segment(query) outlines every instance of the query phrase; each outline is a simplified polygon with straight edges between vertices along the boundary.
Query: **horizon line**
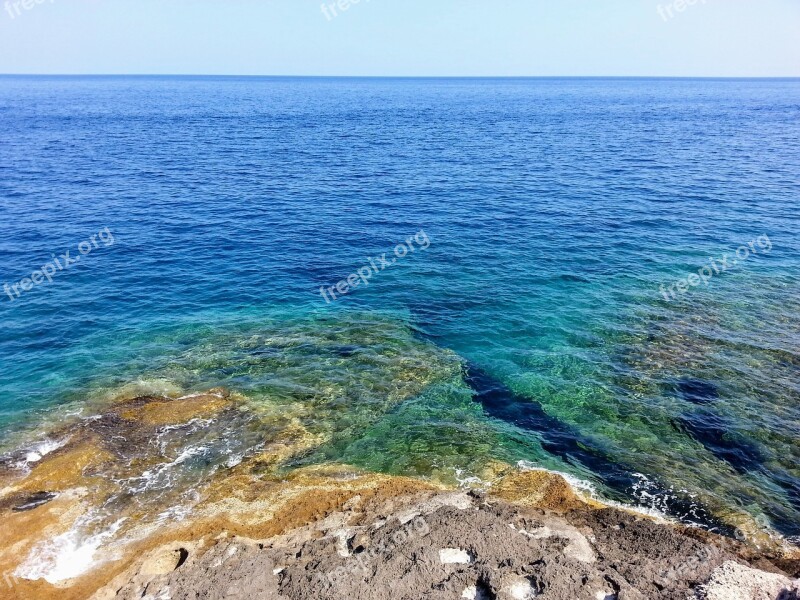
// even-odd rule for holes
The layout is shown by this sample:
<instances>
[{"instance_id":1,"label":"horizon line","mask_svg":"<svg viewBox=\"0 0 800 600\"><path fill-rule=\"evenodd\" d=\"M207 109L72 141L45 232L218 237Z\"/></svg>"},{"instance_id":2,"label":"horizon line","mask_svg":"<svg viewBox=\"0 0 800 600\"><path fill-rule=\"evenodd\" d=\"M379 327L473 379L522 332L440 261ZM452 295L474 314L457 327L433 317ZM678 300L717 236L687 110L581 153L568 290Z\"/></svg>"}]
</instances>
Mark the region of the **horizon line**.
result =
<instances>
[{"instance_id":1,"label":"horizon line","mask_svg":"<svg viewBox=\"0 0 800 600\"><path fill-rule=\"evenodd\" d=\"M710 79L725 80L779 80L800 79L800 75L757 76L739 75L730 76L718 75L282 75L260 74L224 74L202 73L168 73L164 74L154 73L0 73L0 77L176 77L256 78L285 78L346 79L691 79L706 80Z\"/></svg>"}]
</instances>

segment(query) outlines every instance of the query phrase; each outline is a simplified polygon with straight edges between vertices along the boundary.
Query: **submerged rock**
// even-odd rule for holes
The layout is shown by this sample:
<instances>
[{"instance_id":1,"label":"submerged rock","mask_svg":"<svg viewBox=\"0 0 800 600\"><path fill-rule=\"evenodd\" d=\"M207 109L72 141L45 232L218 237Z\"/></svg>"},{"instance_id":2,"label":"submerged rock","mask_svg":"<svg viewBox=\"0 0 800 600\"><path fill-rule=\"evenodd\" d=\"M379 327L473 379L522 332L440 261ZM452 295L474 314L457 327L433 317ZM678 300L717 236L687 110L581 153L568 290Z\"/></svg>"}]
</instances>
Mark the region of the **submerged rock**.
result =
<instances>
[{"instance_id":1,"label":"submerged rock","mask_svg":"<svg viewBox=\"0 0 800 600\"><path fill-rule=\"evenodd\" d=\"M36 492L18 492L6 495L0 501L0 512L6 511L19 512L23 512L35 509L46 504L56 498L58 494L46 491L38 491Z\"/></svg>"},{"instance_id":2,"label":"submerged rock","mask_svg":"<svg viewBox=\"0 0 800 600\"><path fill-rule=\"evenodd\" d=\"M694 404L707 404L719 399L719 392L717 386L711 382L697 379L683 379L677 383L678 392L683 399Z\"/></svg>"},{"instance_id":3,"label":"submerged rock","mask_svg":"<svg viewBox=\"0 0 800 600\"><path fill-rule=\"evenodd\" d=\"M12 510L16 512L20 512L34 509L47 503L57 497L57 494L50 492L37 492L22 499L22 502L14 506Z\"/></svg>"}]
</instances>

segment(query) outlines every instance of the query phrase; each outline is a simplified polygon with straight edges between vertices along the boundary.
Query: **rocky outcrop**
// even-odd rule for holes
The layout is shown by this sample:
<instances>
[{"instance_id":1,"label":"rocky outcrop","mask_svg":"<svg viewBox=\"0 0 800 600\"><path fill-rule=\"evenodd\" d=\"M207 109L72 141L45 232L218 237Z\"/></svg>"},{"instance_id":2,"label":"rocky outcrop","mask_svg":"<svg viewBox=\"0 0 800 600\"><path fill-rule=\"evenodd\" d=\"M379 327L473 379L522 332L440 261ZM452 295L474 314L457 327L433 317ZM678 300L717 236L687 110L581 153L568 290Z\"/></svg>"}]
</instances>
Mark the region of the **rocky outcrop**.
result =
<instances>
[{"instance_id":1,"label":"rocky outcrop","mask_svg":"<svg viewBox=\"0 0 800 600\"><path fill-rule=\"evenodd\" d=\"M0 465L0 599L5 600L159 600L235 598L259 599L466 599L639 600L796 599L800 565L795 551L776 545L744 545L697 528L679 527L582 497L561 475L489 461L472 480L461 483L474 489L454 489L445 482L393 476L336 464L283 468L286 463L325 442L325 434L309 431L291 410L265 414L246 409L242 398L220 390L174 397L142 396L113 402L97 415L59 426L46 441L8 456Z\"/></svg>"},{"instance_id":2,"label":"rocky outcrop","mask_svg":"<svg viewBox=\"0 0 800 600\"><path fill-rule=\"evenodd\" d=\"M728 561L713 571L708 581L699 587L692 598L699 600L800 600L800 581L791 581L788 577L774 573L768 573L747 567L739 563Z\"/></svg>"},{"instance_id":3,"label":"rocky outcrop","mask_svg":"<svg viewBox=\"0 0 800 600\"><path fill-rule=\"evenodd\" d=\"M150 553L136 566L96 595L94 600L181 600L243 598L251 600L347 599L352 600L490 599L597 600L703 599L708 600L789 600L797 597L797 582L762 557L760 566L774 572L752 569L735 542L706 533L662 523L621 510L586 506L559 513L533 506L521 506L478 492L428 492L389 499L355 497L320 521L265 540L225 536L194 548L162 547Z\"/></svg>"}]
</instances>

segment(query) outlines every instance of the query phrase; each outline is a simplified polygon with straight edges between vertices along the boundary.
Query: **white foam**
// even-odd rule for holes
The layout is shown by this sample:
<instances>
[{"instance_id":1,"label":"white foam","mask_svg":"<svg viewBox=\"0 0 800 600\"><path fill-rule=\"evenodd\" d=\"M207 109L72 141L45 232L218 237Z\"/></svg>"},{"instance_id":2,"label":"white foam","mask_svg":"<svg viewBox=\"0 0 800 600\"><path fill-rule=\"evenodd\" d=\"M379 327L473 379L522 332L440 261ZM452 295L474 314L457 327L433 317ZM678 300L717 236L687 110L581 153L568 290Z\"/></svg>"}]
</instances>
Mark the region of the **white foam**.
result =
<instances>
[{"instance_id":1,"label":"white foam","mask_svg":"<svg viewBox=\"0 0 800 600\"><path fill-rule=\"evenodd\" d=\"M176 425L169 425L161 427L154 438L150 440L150 444L158 447L161 453L165 454L169 445L174 439L173 432L178 432L185 437L202 430L210 427L215 421L214 419L205 419L195 418L185 423Z\"/></svg>"},{"instance_id":2,"label":"white foam","mask_svg":"<svg viewBox=\"0 0 800 600\"><path fill-rule=\"evenodd\" d=\"M485 489L489 487L490 483L476 476L467 474L463 469L456 468L454 471L454 476L460 488L465 489L472 489L476 488L481 489Z\"/></svg>"},{"instance_id":3,"label":"white foam","mask_svg":"<svg viewBox=\"0 0 800 600\"><path fill-rule=\"evenodd\" d=\"M31 464L40 461L45 456L59 449L67 444L70 438L67 437L60 440L55 440L48 438L35 443L24 450L25 454L24 458L15 464L16 468L25 470L29 470Z\"/></svg>"},{"instance_id":4,"label":"white foam","mask_svg":"<svg viewBox=\"0 0 800 600\"><path fill-rule=\"evenodd\" d=\"M204 445L199 445L201 446L191 447L186 449L171 463L167 463L164 467L169 467L181 464L187 460L195 456L202 455L210 449Z\"/></svg>"},{"instance_id":5,"label":"white foam","mask_svg":"<svg viewBox=\"0 0 800 600\"><path fill-rule=\"evenodd\" d=\"M43 579L51 584L73 579L85 573L96 565L95 555L102 544L117 533L125 519L121 519L112 524L109 528L102 532L86 536L83 530L90 520L83 516L75 522L70 530L46 542L39 543L33 548L28 557L17 569L13 575L24 579L33 580ZM106 560L114 557L106 556Z\"/></svg>"},{"instance_id":6,"label":"white foam","mask_svg":"<svg viewBox=\"0 0 800 600\"><path fill-rule=\"evenodd\" d=\"M243 460L243 454L234 454L225 461L225 467L232 468L240 464Z\"/></svg>"},{"instance_id":7,"label":"white foam","mask_svg":"<svg viewBox=\"0 0 800 600\"><path fill-rule=\"evenodd\" d=\"M225 397L222 393L216 392L206 392L202 393L193 393L181 396L176 400L184 400L202 397L207 397L209 396L224 399Z\"/></svg>"},{"instance_id":8,"label":"white foam","mask_svg":"<svg viewBox=\"0 0 800 600\"><path fill-rule=\"evenodd\" d=\"M175 477L179 474L179 470L175 468L192 458L208 452L209 448L205 444L186 448L174 460L159 464L145 471L139 476L126 479L114 480L132 493L139 493L150 490L165 490L173 487Z\"/></svg>"},{"instance_id":9,"label":"white foam","mask_svg":"<svg viewBox=\"0 0 800 600\"><path fill-rule=\"evenodd\" d=\"M200 429L209 427L214 421L214 419L208 419L194 418L185 423L176 425L170 425L164 426L159 429L159 434L167 433L172 431L183 430L190 426L192 432L196 431Z\"/></svg>"},{"instance_id":10,"label":"white foam","mask_svg":"<svg viewBox=\"0 0 800 600\"><path fill-rule=\"evenodd\" d=\"M578 478L570 474L544 468L538 467L527 461L521 460L516 464L521 470L547 472L561 477L581 496L598 502L607 506L638 513L656 519L667 521L673 520L663 511L656 507L656 502L650 502L650 506L643 506L627 504L608 499L600 494L592 483ZM656 497L644 491L645 481L650 482L643 474L633 474L640 479L640 483L635 487L634 491L640 501L654 500Z\"/></svg>"},{"instance_id":11,"label":"white foam","mask_svg":"<svg viewBox=\"0 0 800 600\"><path fill-rule=\"evenodd\" d=\"M190 499L187 498L184 503L173 506L159 513L156 518L156 523L163 523L168 521L179 522L183 521L191 514L195 504L199 499L199 494L193 491L194 498Z\"/></svg>"},{"instance_id":12,"label":"white foam","mask_svg":"<svg viewBox=\"0 0 800 600\"><path fill-rule=\"evenodd\" d=\"M565 479L570 486L574 489L589 496L593 499L598 498L598 493L595 486L589 482L578 478L570 474L535 466L534 464L524 460L520 460L517 465L521 470L528 471L535 471L544 472L557 475Z\"/></svg>"}]
</instances>

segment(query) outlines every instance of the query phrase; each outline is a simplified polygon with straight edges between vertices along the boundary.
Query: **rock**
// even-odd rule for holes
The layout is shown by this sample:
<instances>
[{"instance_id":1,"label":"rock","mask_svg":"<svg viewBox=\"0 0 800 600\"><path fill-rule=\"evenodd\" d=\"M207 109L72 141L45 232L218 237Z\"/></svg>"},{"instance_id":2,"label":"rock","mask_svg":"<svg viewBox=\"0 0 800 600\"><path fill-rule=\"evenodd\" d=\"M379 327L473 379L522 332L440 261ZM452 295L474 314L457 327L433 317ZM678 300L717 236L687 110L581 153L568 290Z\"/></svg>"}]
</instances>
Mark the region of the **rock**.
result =
<instances>
[{"instance_id":1,"label":"rock","mask_svg":"<svg viewBox=\"0 0 800 600\"><path fill-rule=\"evenodd\" d=\"M242 479L246 486L222 488L239 494L219 494L216 503L195 511L195 520L174 531L159 532L157 543L143 540L135 557L123 564L108 563L93 573L100 586L48 588L41 585L19 599L55 600L219 600L238 597L248 600L690 600L797 600L797 585L782 573L798 566L790 557L766 554L705 531L663 523L623 510L597 507L567 494L553 474L502 477L499 493L465 493L410 479L373 474L351 476L352 468L324 464L287 475L282 482ZM64 492L45 509L4 516L21 520L48 515L68 498ZM550 511L549 504L560 498L569 506ZM504 501L503 495L513 496L519 503Z\"/></svg>"},{"instance_id":2,"label":"rock","mask_svg":"<svg viewBox=\"0 0 800 600\"><path fill-rule=\"evenodd\" d=\"M422 598L464 600L646 600L687 598L696 584L709 578L716 567L734 557L722 550L708 551L708 546L679 529L613 509L591 510L562 516L489 498L483 503L452 502L453 494L422 495L417 501L396 498L370 509L351 501L346 512L330 514L323 521L331 528L316 536L298 536L295 543L261 545L244 540L222 541L220 545L235 543L240 549L221 566L214 565L231 551L221 547L172 574L167 582L173 600L217 598L201 590L227 589L231 581L259 581L266 598L330 600L418 600ZM359 530L350 553L344 557L338 550L337 534L350 518L350 528ZM123 596L118 600L131 600L136 596ZM405 519L412 514L418 515L411 522ZM372 526L381 519L382 527Z\"/></svg>"},{"instance_id":3,"label":"rock","mask_svg":"<svg viewBox=\"0 0 800 600\"><path fill-rule=\"evenodd\" d=\"M35 509L49 502L57 497L56 493L42 491L26 495L19 499L12 509L15 512L21 512Z\"/></svg>"},{"instance_id":4,"label":"rock","mask_svg":"<svg viewBox=\"0 0 800 600\"><path fill-rule=\"evenodd\" d=\"M514 600L531 600L538 595L537 591L528 579L519 579L511 584L507 590L507 595Z\"/></svg>"},{"instance_id":5,"label":"rock","mask_svg":"<svg viewBox=\"0 0 800 600\"><path fill-rule=\"evenodd\" d=\"M687 597L692 600L800 600L800 580L793 581L782 575L760 571L732 561L728 561L713 571L708 581L697 589L694 595Z\"/></svg>"},{"instance_id":6,"label":"rock","mask_svg":"<svg viewBox=\"0 0 800 600\"><path fill-rule=\"evenodd\" d=\"M447 548L439 550L439 559L442 564L469 564L473 561L468 552L465 550L453 548Z\"/></svg>"}]
</instances>

